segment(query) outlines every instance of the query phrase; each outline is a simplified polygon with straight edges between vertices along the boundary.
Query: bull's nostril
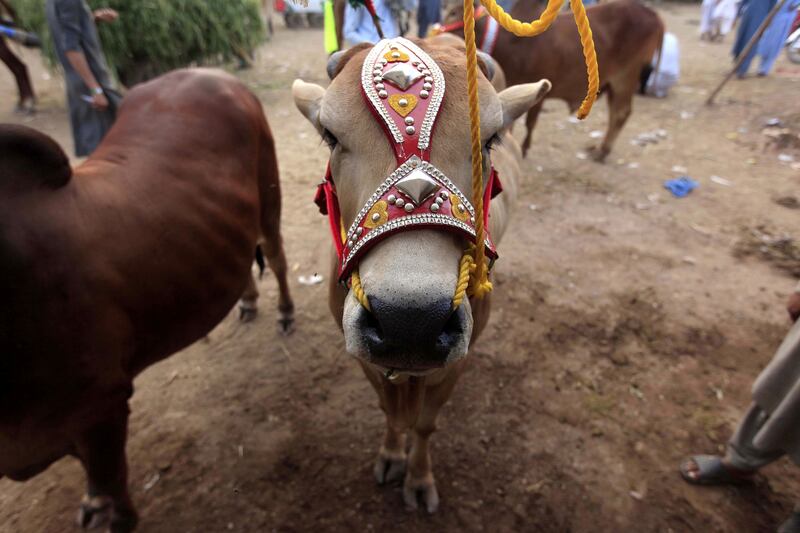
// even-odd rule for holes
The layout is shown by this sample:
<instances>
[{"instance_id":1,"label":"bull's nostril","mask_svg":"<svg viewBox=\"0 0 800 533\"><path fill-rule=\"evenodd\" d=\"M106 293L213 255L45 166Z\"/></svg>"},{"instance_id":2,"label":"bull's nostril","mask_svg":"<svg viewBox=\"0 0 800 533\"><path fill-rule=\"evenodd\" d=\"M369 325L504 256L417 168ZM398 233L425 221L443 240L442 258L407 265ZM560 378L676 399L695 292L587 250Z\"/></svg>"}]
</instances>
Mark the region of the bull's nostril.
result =
<instances>
[{"instance_id":1,"label":"bull's nostril","mask_svg":"<svg viewBox=\"0 0 800 533\"><path fill-rule=\"evenodd\" d=\"M448 351L455 345L464 333L463 307L460 307L452 312L445 323L437 339L437 348Z\"/></svg>"},{"instance_id":2,"label":"bull's nostril","mask_svg":"<svg viewBox=\"0 0 800 533\"><path fill-rule=\"evenodd\" d=\"M359 324L362 334L370 347L372 349L376 348L384 343L385 337L384 332L378 320L372 312L362 307L359 319Z\"/></svg>"}]
</instances>

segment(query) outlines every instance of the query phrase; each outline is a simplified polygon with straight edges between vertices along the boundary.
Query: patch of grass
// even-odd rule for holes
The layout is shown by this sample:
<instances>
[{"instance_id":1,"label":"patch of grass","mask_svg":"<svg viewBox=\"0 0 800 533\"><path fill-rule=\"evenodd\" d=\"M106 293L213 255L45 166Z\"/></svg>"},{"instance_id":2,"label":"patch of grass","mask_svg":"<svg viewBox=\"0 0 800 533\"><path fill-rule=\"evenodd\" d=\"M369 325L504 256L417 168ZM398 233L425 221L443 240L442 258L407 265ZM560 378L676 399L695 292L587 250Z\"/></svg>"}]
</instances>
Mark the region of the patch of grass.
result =
<instances>
[{"instance_id":1,"label":"patch of grass","mask_svg":"<svg viewBox=\"0 0 800 533\"><path fill-rule=\"evenodd\" d=\"M118 11L121 17L112 24L98 24L102 45L110 67L116 71L120 80L127 85L159 75L170 70L195 64L219 64L248 53L263 40L264 30L258 0L88 0L91 8L109 7ZM55 65L54 47L47 26L43 0L12 0L22 26L38 33L43 38L43 54Z\"/></svg>"},{"instance_id":2,"label":"patch of grass","mask_svg":"<svg viewBox=\"0 0 800 533\"><path fill-rule=\"evenodd\" d=\"M617 402L613 398L594 393L590 393L583 398L583 402L586 408L591 412L601 416L609 416L616 406Z\"/></svg>"}]
</instances>

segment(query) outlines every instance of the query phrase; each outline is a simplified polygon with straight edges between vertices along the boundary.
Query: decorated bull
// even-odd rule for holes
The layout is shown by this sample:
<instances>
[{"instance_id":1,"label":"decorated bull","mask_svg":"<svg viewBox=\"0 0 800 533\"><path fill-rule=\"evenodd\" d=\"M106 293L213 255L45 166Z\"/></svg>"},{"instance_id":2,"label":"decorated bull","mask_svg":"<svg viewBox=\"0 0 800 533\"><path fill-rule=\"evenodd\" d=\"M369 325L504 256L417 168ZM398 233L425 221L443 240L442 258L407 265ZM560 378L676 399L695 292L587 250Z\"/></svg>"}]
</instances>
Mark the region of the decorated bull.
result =
<instances>
[{"instance_id":1,"label":"decorated bull","mask_svg":"<svg viewBox=\"0 0 800 533\"><path fill-rule=\"evenodd\" d=\"M0 476L22 481L38 473L65 455L78 456L86 472L89 487L79 515L82 525L108 524L112 532L128 532L134 528L138 518L128 491L125 447L132 381L140 371L204 336L227 314L247 285L250 304L256 295L250 272L256 241L263 235L263 252L279 281L281 326L285 330L291 325L293 304L287 287L286 266L279 227L280 193L274 141L257 98L232 76L214 70L178 71L133 89L125 99L116 123L93 155L73 171L65 154L50 137L22 126L0 125L0 292L4 296L0 311Z\"/></svg>"},{"instance_id":2,"label":"decorated bull","mask_svg":"<svg viewBox=\"0 0 800 533\"><path fill-rule=\"evenodd\" d=\"M482 56L479 89L481 108L481 134L485 161L483 195L489 234L484 242L475 242L475 210L472 204L470 140L464 50L437 43L396 38L334 54L327 65L332 82L327 89L297 80L293 86L294 102L331 148L327 173L317 193L317 203L329 219L336 257L332 264L329 306L344 334L347 351L357 359L378 396L386 418L386 431L373 471L379 484L403 478L403 498L408 507L417 508L420 500L429 513L439 505L428 445L438 414L464 370L470 345L479 336L489 318L490 298L463 298L465 251L472 246L485 246L487 257L495 258L516 197L521 153L507 126L540 102L551 86L547 80L515 86L498 93L489 82L497 68L490 56ZM406 448L406 433L413 435L409 453Z\"/></svg>"}]
</instances>

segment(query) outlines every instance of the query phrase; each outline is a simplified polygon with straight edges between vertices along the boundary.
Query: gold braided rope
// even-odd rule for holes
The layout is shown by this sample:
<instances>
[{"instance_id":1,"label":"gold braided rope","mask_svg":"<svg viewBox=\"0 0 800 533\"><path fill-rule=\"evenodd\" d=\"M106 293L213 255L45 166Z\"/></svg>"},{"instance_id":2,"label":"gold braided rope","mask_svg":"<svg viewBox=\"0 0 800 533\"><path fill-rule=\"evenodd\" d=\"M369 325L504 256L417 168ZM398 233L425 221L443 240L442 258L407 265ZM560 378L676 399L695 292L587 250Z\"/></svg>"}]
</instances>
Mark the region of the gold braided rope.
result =
<instances>
[{"instance_id":1,"label":"gold braided rope","mask_svg":"<svg viewBox=\"0 0 800 533\"><path fill-rule=\"evenodd\" d=\"M464 23L467 69L467 89L468 93L471 143L472 169L472 197L474 210L476 238L473 257L474 267L471 272L468 290L471 296L481 298L493 288L488 279L488 268L486 263L484 242L485 238L483 194L483 178L482 147L480 131L480 110L478 96L478 73L475 32L474 5L472 0L464 0ZM463 296L460 290L454 296L454 300L463 301Z\"/></svg>"},{"instance_id":2,"label":"gold braided rope","mask_svg":"<svg viewBox=\"0 0 800 533\"><path fill-rule=\"evenodd\" d=\"M585 118L589 113L596 99L599 87L599 72L591 29L583 2L579 0L570 0L570 5L580 37L587 71L588 81L587 95L581 105L577 115L581 119ZM513 18L498 5L495 0L481 0L482 4L493 18L506 30L520 37L531 37L542 33L550 27L558 15L563 4L564 0L549 0L545 10L541 14L539 19L529 23L522 22ZM466 34L467 8L464 12L465 30Z\"/></svg>"},{"instance_id":3,"label":"gold braided rope","mask_svg":"<svg viewBox=\"0 0 800 533\"><path fill-rule=\"evenodd\" d=\"M467 77L472 159L472 196L475 213L476 246L472 247L473 255L467 260L467 252L460 262L459 279L453 301L455 307L461 303L466 295L481 298L493 288L488 279L488 267L486 263L484 241L485 237L483 195L483 170L478 89L474 6L472 0L464 0L464 27L467 62ZM579 119L585 118L589 113L596 99L599 86L599 70L590 26L582 0L570 0L571 8L581 40L587 70L588 84L587 94L577 113ZM547 30L556 18L565 0L549 0L546 8L538 20L528 23L522 22L512 18L493 0L481 0L482 4L504 29L518 36L534 36ZM468 272L470 282L466 287L460 282Z\"/></svg>"},{"instance_id":4,"label":"gold braided rope","mask_svg":"<svg viewBox=\"0 0 800 533\"><path fill-rule=\"evenodd\" d=\"M465 252L460 261L459 270L459 275L452 304L453 311L460 306L464 299L469 285L471 272L474 272L474 265L475 265L473 256L469 251Z\"/></svg>"},{"instance_id":5,"label":"gold braided rope","mask_svg":"<svg viewBox=\"0 0 800 533\"><path fill-rule=\"evenodd\" d=\"M351 275L351 289L354 295L357 300L367 311L371 311L370 305L366 294L361 283L360 276L357 269L354 269Z\"/></svg>"}]
</instances>

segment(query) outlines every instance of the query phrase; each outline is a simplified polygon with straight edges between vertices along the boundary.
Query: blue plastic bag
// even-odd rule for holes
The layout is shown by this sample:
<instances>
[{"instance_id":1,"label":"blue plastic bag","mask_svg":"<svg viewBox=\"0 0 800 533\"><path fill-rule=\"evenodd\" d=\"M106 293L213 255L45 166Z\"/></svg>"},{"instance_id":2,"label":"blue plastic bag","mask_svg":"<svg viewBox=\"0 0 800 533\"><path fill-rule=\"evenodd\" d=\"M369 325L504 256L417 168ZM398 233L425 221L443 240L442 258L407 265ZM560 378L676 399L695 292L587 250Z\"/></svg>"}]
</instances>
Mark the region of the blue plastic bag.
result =
<instances>
[{"instance_id":1,"label":"blue plastic bag","mask_svg":"<svg viewBox=\"0 0 800 533\"><path fill-rule=\"evenodd\" d=\"M670 191L675 197L680 198L687 196L691 191L698 187L698 183L687 176L682 176L678 178L664 181L664 187Z\"/></svg>"}]
</instances>

